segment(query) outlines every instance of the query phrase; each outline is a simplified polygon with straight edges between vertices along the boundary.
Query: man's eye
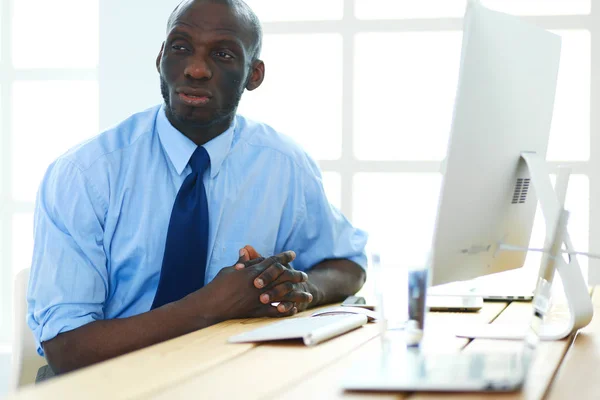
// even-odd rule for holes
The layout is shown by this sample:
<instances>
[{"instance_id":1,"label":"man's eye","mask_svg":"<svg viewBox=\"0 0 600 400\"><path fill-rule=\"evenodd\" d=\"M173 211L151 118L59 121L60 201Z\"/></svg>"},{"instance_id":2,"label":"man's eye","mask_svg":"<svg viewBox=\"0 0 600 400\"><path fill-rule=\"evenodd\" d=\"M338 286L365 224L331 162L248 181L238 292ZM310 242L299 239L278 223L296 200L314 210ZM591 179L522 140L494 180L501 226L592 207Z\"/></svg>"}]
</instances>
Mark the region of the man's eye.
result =
<instances>
[{"instance_id":1,"label":"man's eye","mask_svg":"<svg viewBox=\"0 0 600 400\"><path fill-rule=\"evenodd\" d=\"M216 56L221 58L228 59L233 59L233 56L226 52L220 51L219 51L215 53Z\"/></svg>"},{"instance_id":2,"label":"man's eye","mask_svg":"<svg viewBox=\"0 0 600 400\"><path fill-rule=\"evenodd\" d=\"M173 45L172 48L173 50L178 51L189 51L189 49L184 46L180 45Z\"/></svg>"}]
</instances>

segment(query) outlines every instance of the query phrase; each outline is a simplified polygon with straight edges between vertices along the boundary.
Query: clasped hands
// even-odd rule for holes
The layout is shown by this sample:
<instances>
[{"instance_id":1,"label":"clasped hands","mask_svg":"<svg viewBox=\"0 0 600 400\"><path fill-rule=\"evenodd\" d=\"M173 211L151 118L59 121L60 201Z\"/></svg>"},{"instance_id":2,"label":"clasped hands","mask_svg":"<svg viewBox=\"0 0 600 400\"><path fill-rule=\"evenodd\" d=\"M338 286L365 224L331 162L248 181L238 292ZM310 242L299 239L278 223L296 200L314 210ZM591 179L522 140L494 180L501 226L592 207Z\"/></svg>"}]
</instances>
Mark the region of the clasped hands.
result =
<instances>
[{"instance_id":1,"label":"clasped hands","mask_svg":"<svg viewBox=\"0 0 600 400\"><path fill-rule=\"evenodd\" d=\"M294 270L290 263L295 259L296 255L293 251L285 252L267 259L263 258L252 246L248 245L241 249L239 253L240 257L234 268L237 270L241 270L253 265L257 265L261 263L269 266L264 270L253 281L254 287L262 291L259 299L262 304L278 303L277 310L282 314L286 314L291 311L293 314L306 309L313 300L313 296L310 292L307 285L308 277L306 273Z\"/></svg>"},{"instance_id":2,"label":"clasped hands","mask_svg":"<svg viewBox=\"0 0 600 400\"><path fill-rule=\"evenodd\" d=\"M306 309L313 300L313 296L307 274L301 271L296 271L289 264L295 259L296 255L293 251L288 251L266 258L257 253L250 245L239 250L239 259L233 266L224 268L220 271L212 282L207 285L203 291L210 299L214 306L212 311L219 320L252 317L283 317L293 315ZM275 306L271 303L280 303Z\"/></svg>"}]
</instances>

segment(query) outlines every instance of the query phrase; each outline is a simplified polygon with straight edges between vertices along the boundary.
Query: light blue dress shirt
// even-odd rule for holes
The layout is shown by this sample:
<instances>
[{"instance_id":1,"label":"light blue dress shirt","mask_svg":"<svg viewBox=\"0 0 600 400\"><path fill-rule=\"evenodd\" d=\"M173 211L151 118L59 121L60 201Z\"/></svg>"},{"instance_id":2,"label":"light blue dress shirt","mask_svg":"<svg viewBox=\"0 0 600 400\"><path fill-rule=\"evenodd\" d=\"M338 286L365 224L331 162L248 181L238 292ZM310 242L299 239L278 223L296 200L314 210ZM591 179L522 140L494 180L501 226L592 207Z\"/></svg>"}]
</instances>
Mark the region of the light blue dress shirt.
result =
<instances>
[{"instance_id":1,"label":"light blue dress shirt","mask_svg":"<svg viewBox=\"0 0 600 400\"><path fill-rule=\"evenodd\" d=\"M171 126L162 107L158 106L131 117L119 125L69 151L50 166L39 189L35 213L34 250L28 296L28 322L38 344L38 352L43 355L40 343L97 320L123 318L149 311L158 286L170 216L177 192L191 169L187 164L197 145ZM203 177L209 205L209 234L206 282L210 282L222 268L235 264L240 249L248 243L263 255L270 255L292 249L298 254L293 267L303 271L326 259L346 258L366 267L365 247L367 236L363 231L354 228L336 208L330 205L324 192L320 172L315 162L291 140L265 125L237 116L229 130L204 145L212 163Z\"/></svg>"}]
</instances>

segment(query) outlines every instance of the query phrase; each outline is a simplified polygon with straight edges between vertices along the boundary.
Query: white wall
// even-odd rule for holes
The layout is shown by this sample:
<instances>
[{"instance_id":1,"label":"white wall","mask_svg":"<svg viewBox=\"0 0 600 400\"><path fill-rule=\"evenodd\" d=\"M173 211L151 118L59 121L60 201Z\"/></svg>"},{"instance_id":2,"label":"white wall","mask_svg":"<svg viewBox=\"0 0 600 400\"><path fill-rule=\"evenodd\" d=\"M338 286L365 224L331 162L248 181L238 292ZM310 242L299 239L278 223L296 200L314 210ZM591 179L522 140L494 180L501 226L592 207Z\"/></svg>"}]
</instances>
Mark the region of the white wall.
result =
<instances>
[{"instance_id":1,"label":"white wall","mask_svg":"<svg viewBox=\"0 0 600 400\"><path fill-rule=\"evenodd\" d=\"M100 0L100 60L98 73L100 102L100 129L103 130L121 121L130 115L161 102L158 74L155 67L155 60L165 37L167 18L180 0L162 0L158 1L138 0L127 0L127 6L123 7L123 0Z\"/></svg>"}]
</instances>

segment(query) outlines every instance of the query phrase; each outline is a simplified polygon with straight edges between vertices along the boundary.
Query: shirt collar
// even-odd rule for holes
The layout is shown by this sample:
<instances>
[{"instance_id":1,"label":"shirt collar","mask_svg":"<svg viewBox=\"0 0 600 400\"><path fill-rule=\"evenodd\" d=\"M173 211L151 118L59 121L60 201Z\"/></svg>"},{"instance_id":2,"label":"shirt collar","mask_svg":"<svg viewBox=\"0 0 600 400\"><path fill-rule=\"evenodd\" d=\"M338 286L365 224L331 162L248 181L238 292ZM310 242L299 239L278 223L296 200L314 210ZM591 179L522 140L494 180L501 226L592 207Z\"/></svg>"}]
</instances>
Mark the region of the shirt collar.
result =
<instances>
[{"instance_id":1,"label":"shirt collar","mask_svg":"<svg viewBox=\"0 0 600 400\"><path fill-rule=\"evenodd\" d=\"M165 110L163 105L158 113L156 125L161 142L167 154L179 175L181 175L188 164L191 156L198 146L174 127L172 125L166 116ZM218 173L222 164L230 150L233 139L236 123L235 117L232 125L224 132L210 141L203 145L209 155L211 163L210 168L210 175L213 179Z\"/></svg>"}]
</instances>

